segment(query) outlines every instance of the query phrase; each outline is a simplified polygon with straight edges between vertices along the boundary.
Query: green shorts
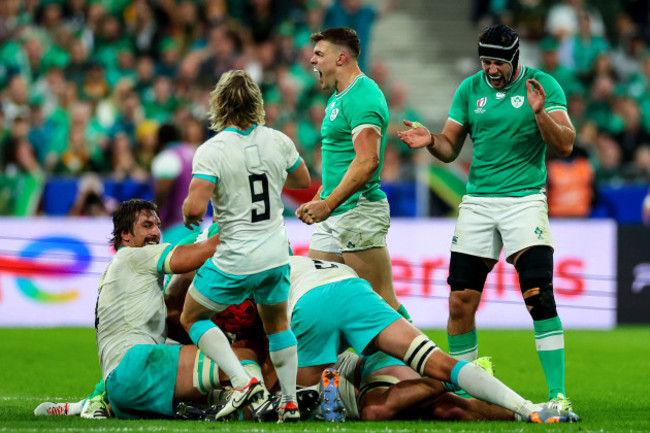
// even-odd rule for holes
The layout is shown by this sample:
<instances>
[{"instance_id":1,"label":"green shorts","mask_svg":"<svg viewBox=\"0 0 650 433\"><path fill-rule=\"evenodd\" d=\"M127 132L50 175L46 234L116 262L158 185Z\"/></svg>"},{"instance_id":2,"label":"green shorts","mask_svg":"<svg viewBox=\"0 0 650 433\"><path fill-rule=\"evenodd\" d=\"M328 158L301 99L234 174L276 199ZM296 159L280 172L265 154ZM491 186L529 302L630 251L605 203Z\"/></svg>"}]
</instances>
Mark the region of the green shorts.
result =
<instances>
[{"instance_id":1,"label":"green shorts","mask_svg":"<svg viewBox=\"0 0 650 433\"><path fill-rule=\"evenodd\" d=\"M173 399L181 345L168 346L164 344L154 345L139 344L129 349L120 363L109 375L106 380L106 386L107 396L112 409L118 418L129 419L175 417Z\"/></svg>"},{"instance_id":2,"label":"green shorts","mask_svg":"<svg viewBox=\"0 0 650 433\"><path fill-rule=\"evenodd\" d=\"M253 274L245 275L233 275L223 272L216 267L212 260L207 260L205 264L197 271L193 283L196 290L205 299L194 299L210 309L210 302L225 305L237 305L252 297L258 305L282 303L288 299L290 283L289 277L290 269L289 264L284 265Z\"/></svg>"},{"instance_id":3,"label":"green shorts","mask_svg":"<svg viewBox=\"0 0 650 433\"><path fill-rule=\"evenodd\" d=\"M301 297L293 310L291 328L298 341L298 367L305 367L333 363L337 362L337 355L351 346L358 354L371 355L375 350L367 346L382 330L401 317L378 295L373 290L368 282L359 278L351 278L314 288Z\"/></svg>"}]
</instances>

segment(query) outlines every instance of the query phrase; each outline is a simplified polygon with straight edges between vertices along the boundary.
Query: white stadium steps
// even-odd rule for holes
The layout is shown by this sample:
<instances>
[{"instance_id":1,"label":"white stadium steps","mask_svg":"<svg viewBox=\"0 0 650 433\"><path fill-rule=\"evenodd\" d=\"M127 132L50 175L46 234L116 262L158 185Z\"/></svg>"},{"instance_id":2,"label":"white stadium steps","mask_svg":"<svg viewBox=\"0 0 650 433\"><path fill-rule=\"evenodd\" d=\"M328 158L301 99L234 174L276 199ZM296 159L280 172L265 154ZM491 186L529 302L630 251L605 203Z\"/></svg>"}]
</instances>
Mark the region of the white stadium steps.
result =
<instances>
[{"instance_id":1,"label":"white stadium steps","mask_svg":"<svg viewBox=\"0 0 650 433\"><path fill-rule=\"evenodd\" d=\"M470 21L470 0L402 0L397 9L381 18L376 24L372 34L371 57L383 59L391 72L391 79L405 81L408 87L410 104L422 117L431 130L439 130L444 124L455 89L467 74L479 68L476 58L476 39L478 32ZM387 0L371 0L367 2L379 6Z\"/></svg>"}]
</instances>

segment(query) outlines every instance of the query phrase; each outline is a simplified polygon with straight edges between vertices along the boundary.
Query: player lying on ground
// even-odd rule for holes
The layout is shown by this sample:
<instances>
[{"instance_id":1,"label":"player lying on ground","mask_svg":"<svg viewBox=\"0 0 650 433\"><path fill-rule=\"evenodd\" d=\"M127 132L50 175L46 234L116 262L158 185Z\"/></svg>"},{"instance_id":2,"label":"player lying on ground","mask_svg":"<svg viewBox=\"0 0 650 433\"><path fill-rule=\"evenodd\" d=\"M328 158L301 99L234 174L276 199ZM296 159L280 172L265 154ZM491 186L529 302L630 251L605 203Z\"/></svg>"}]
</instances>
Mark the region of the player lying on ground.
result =
<instances>
[{"instance_id":1,"label":"player lying on ground","mask_svg":"<svg viewBox=\"0 0 650 433\"><path fill-rule=\"evenodd\" d=\"M481 420L511 420L526 421L510 410L475 399L458 397L454 392L455 388L448 383L421 376L402 362L382 352L378 352L368 357L362 357L347 350L338 356L338 360L331 372L339 375L338 397L345 410L338 405L333 412L334 417L344 418L348 420L368 420L373 421L399 419L448 420L464 421ZM492 365L490 359L484 357L474 361L492 373Z\"/></svg>"},{"instance_id":2,"label":"player lying on ground","mask_svg":"<svg viewBox=\"0 0 650 433\"><path fill-rule=\"evenodd\" d=\"M323 371L337 361L337 355L352 347L358 354L371 355L379 350L401 360L422 376L428 377L449 383L464 390L472 396L487 402L510 410L523 419L534 421L572 422L580 420L573 412L551 409L540 412L539 408L513 391L478 365L465 361L459 361L446 354L416 328L391 308L372 289L366 281L358 277L350 267L342 264L294 256L290 259L291 269L291 286L289 300L289 309L292 329L298 341L298 355L299 365L297 383L302 386L315 386L324 375ZM338 390L326 387L324 393L332 408L325 404L323 408L324 416L334 411ZM325 377L326 381L336 385L337 381Z\"/></svg>"}]
</instances>

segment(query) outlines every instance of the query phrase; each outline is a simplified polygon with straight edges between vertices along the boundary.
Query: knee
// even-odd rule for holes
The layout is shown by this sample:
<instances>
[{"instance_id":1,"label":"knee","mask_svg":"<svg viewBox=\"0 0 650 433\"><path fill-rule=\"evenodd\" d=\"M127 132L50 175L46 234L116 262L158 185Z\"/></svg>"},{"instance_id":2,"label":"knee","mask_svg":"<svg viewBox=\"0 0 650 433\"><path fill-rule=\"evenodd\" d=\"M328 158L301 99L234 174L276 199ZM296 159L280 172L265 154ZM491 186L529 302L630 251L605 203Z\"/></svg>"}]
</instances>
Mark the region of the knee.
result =
<instances>
[{"instance_id":1,"label":"knee","mask_svg":"<svg viewBox=\"0 0 650 433\"><path fill-rule=\"evenodd\" d=\"M556 304L554 299L552 282L553 276L553 261L552 252L550 248L543 246L536 246L526 251L518 258L515 267L519 274L519 280L522 293L529 312L533 320L543 320L552 318L557 316Z\"/></svg>"},{"instance_id":2,"label":"knee","mask_svg":"<svg viewBox=\"0 0 650 433\"><path fill-rule=\"evenodd\" d=\"M449 298L449 318L452 320L462 320L469 317L473 317L478 302L473 298L480 297L480 293L472 290L466 290L462 292L458 292L452 291Z\"/></svg>"},{"instance_id":3,"label":"knee","mask_svg":"<svg viewBox=\"0 0 650 433\"><path fill-rule=\"evenodd\" d=\"M466 289L471 289L480 293L483 290L487 276L491 269L482 258L462 253L452 252L450 260L448 282L452 292L458 291L462 291Z\"/></svg>"}]
</instances>

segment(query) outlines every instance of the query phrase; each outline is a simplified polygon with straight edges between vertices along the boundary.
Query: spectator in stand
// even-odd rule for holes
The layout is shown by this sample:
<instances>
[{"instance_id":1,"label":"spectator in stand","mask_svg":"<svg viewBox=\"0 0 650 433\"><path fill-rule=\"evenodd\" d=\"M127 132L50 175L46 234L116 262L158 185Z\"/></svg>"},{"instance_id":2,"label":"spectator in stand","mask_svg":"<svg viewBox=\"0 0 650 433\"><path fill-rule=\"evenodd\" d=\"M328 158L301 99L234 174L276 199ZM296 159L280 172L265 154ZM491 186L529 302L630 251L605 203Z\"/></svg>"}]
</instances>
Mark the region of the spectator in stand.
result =
<instances>
[{"instance_id":1,"label":"spectator in stand","mask_svg":"<svg viewBox=\"0 0 650 433\"><path fill-rule=\"evenodd\" d=\"M169 121L178 104L178 103L173 93L173 83L168 76L156 76L153 82L153 98L144 102L143 107L146 118L162 123Z\"/></svg>"},{"instance_id":2,"label":"spectator in stand","mask_svg":"<svg viewBox=\"0 0 650 433\"><path fill-rule=\"evenodd\" d=\"M152 58L148 56L142 56L137 58L136 65L136 75L134 83L134 89L138 94L141 100L145 102L151 101L153 98L153 84L155 73L155 64Z\"/></svg>"},{"instance_id":3,"label":"spectator in stand","mask_svg":"<svg viewBox=\"0 0 650 433\"><path fill-rule=\"evenodd\" d=\"M178 44L172 37L165 37L160 43L159 49L161 53L160 60L157 64L157 75L165 75L175 79L177 74L178 64L180 61L181 57Z\"/></svg>"},{"instance_id":4,"label":"spectator in stand","mask_svg":"<svg viewBox=\"0 0 650 433\"><path fill-rule=\"evenodd\" d=\"M94 173L87 173L80 178L78 191L73 205L69 212L69 216L87 216L91 217L106 216L110 215L109 211L109 207L105 204L103 195L104 193L104 187L100 178Z\"/></svg>"},{"instance_id":5,"label":"spectator in stand","mask_svg":"<svg viewBox=\"0 0 650 433\"><path fill-rule=\"evenodd\" d=\"M192 176L192 160L196 149L203 140L190 142L182 141L179 129L172 124L162 124L158 131L158 139L163 149L153 160L151 169L154 180L154 202L158 205L161 221L165 229L163 235L166 242L175 243L191 232L183 225L182 204L187 194Z\"/></svg>"},{"instance_id":6,"label":"spectator in stand","mask_svg":"<svg viewBox=\"0 0 650 433\"><path fill-rule=\"evenodd\" d=\"M71 42L70 51L70 61L64 70L64 75L68 81L72 81L80 88L82 87L86 79L87 72L90 67L90 63L88 60L88 51L81 38L76 38Z\"/></svg>"},{"instance_id":7,"label":"spectator in stand","mask_svg":"<svg viewBox=\"0 0 650 433\"><path fill-rule=\"evenodd\" d=\"M132 4L133 11L135 16L131 21L126 24L126 30L132 35L135 45L136 55L145 57L158 58L159 54L158 48L160 42L164 36L163 24L158 21L151 3L147 0L135 0Z\"/></svg>"},{"instance_id":8,"label":"spectator in stand","mask_svg":"<svg viewBox=\"0 0 650 433\"><path fill-rule=\"evenodd\" d=\"M571 94L582 90L582 85L578 80L574 72L560 62L558 52L559 42L554 37L546 37L540 42L541 60L540 70L550 75L556 79L566 94Z\"/></svg>"},{"instance_id":9,"label":"spectator in stand","mask_svg":"<svg viewBox=\"0 0 650 433\"><path fill-rule=\"evenodd\" d=\"M137 75L135 67L135 58L133 48L130 43L121 43L117 49L117 53L116 66L107 71L107 80L111 86L121 79L128 78L132 81L135 82Z\"/></svg>"},{"instance_id":10,"label":"spectator in stand","mask_svg":"<svg viewBox=\"0 0 650 433\"><path fill-rule=\"evenodd\" d=\"M136 140L135 134L136 129L140 122L145 121L144 112L140 100L137 94L130 85L128 91L124 93L119 106L119 114L109 131L109 135L113 135L120 131L125 132L133 144Z\"/></svg>"},{"instance_id":11,"label":"spectator in stand","mask_svg":"<svg viewBox=\"0 0 650 433\"><path fill-rule=\"evenodd\" d=\"M578 27L578 17L579 13L585 11L589 15L590 23L590 27L592 34L599 36L604 36L605 32L605 28L601 14L596 10L589 8L587 10L584 0L565 0L557 3L550 8L546 20L546 32L561 41L576 34Z\"/></svg>"},{"instance_id":12,"label":"spectator in stand","mask_svg":"<svg viewBox=\"0 0 650 433\"><path fill-rule=\"evenodd\" d=\"M111 175L119 181L126 179L143 180L147 179L148 173L136 163L136 162L129 136L125 132L121 131L115 134L109 142L108 151L108 156L112 164Z\"/></svg>"},{"instance_id":13,"label":"spectator in stand","mask_svg":"<svg viewBox=\"0 0 650 433\"><path fill-rule=\"evenodd\" d=\"M547 161L547 190L549 217L574 217L585 218L589 216L594 198L595 174L586 151L576 144L570 156L566 158L552 157Z\"/></svg>"},{"instance_id":14,"label":"spectator in stand","mask_svg":"<svg viewBox=\"0 0 650 433\"><path fill-rule=\"evenodd\" d=\"M650 134L643 127L641 123L641 114L639 105L631 98L627 97L618 98L613 110L621 119L624 125L622 131L614 137L621 147L622 155L622 159L624 163L628 163L634 160L634 155L638 146L642 143L650 143Z\"/></svg>"},{"instance_id":15,"label":"spectator in stand","mask_svg":"<svg viewBox=\"0 0 650 433\"><path fill-rule=\"evenodd\" d=\"M360 69L364 70L368 69L371 47L371 36L374 25L377 20L397 7L399 0L385 0L381 8L377 8L364 2L364 0L335 0L327 10L322 28L347 27L351 28L356 31L363 49L360 54L358 61Z\"/></svg>"},{"instance_id":16,"label":"spectator in stand","mask_svg":"<svg viewBox=\"0 0 650 433\"><path fill-rule=\"evenodd\" d=\"M147 119L138 124L135 133L136 142L135 147L135 154L137 163L149 173L152 161L159 152L158 131L159 124L154 120Z\"/></svg>"},{"instance_id":17,"label":"spectator in stand","mask_svg":"<svg viewBox=\"0 0 650 433\"><path fill-rule=\"evenodd\" d=\"M622 13L617 17L616 24L616 29L617 43L612 53L612 62L618 74L623 81L627 81L638 71L646 49L646 44L640 31L638 31L631 17L626 13Z\"/></svg>"},{"instance_id":18,"label":"spectator in stand","mask_svg":"<svg viewBox=\"0 0 650 433\"><path fill-rule=\"evenodd\" d=\"M621 126L616 120L612 114L612 103L615 98L614 91L614 82L612 78L608 76L600 76L595 78L590 90L586 111L586 116L590 119L594 121L599 130L611 133L616 133L621 130Z\"/></svg>"},{"instance_id":19,"label":"spectator in stand","mask_svg":"<svg viewBox=\"0 0 650 433\"><path fill-rule=\"evenodd\" d=\"M29 111L28 99L29 97L27 80L22 75L15 75L9 79L2 101L5 126L10 127L17 117L24 117L28 115Z\"/></svg>"},{"instance_id":20,"label":"spectator in stand","mask_svg":"<svg viewBox=\"0 0 650 433\"><path fill-rule=\"evenodd\" d=\"M561 63L567 65L574 70L583 83L588 82L591 71L598 56L609 51L610 47L608 42L604 37L595 35L591 32L591 19L589 14L584 11L579 11L578 16L579 32L575 36L567 38L561 43L566 46L561 50L560 59Z\"/></svg>"},{"instance_id":21,"label":"spectator in stand","mask_svg":"<svg viewBox=\"0 0 650 433\"><path fill-rule=\"evenodd\" d=\"M42 170L39 164L32 146L28 139L29 121L27 116L20 115L14 118L9 135L3 146L3 154L1 159L3 163L2 168L2 173L12 175L21 174L30 174L35 175L40 174Z\"/></svg>"},{"instance_id":22,"label":"spectator in stand","mask_svg":"<svg viewBox=\"0 0 650 433\"><path fill-rule=\"evenodd\" d=\"M206 45L200 53L200 57L201 61L199 69L200 81L203 84L210 85L221 76L221 74L233 68L240 55L241 49L241 41L238 35L224 23L221 23L209 28L206 40Z\"/></svg>"},{"instance_id":23,"label":"spectator in stand","mask_svg":"<svg viewBox=\"0 0 650 433\"><path fill-rule=\"evenodd\" d=\"M596 180L599 184L608 183L622 183L625 179L624 171L622 165L622 153L619 145L612 136L606 133L599 133L596 140L596 152L598 159L598 164L596 167Z\"/></svg>"},{"instance_id":24,"label":"spectator in stand","mask_svg":"<svg viewBox=\"0 0 650 433\"><path fill-rule=\"evenodd\" d=\"M423 120L413 107L408 105L408 89L406 85L403 81L395 81L392 86L388 97L389 109L389 123L387 131L387 150L389 147L396 152L395 156L389 156L388 161L389 166L394 161L396 170L392 180L414 180L415 171L413 158L416 153L407 146L400 145L401 142L397 136L397 131L403 129L401 119L412 119L419 122ZM389 170L385 168L387 174Z\"/></svg>"}]
</instances>

